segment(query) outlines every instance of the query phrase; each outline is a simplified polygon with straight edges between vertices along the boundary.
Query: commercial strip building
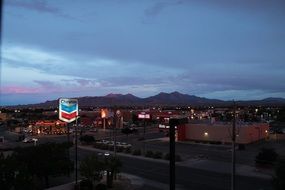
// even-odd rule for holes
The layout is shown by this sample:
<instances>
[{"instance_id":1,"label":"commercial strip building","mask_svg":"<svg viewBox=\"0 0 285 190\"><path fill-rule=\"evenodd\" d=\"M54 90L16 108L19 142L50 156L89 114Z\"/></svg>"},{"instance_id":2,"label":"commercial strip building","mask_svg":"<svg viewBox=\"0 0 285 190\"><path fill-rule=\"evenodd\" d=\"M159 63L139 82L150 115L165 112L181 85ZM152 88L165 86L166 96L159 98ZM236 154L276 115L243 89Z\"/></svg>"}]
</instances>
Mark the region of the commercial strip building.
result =
<instances>
[{"instance_id":1,"label":"commercial strip building","mask_svg":"<svg viewBox=\"0 0 285 190\"><path fill-rule=\"evenodd\" d=\"M44 121L39 121L34 124L36 125L32 125L28 127L28 130L33 134L39 134L37 135L46 134L63 134L67 133L67 124L68 123L57 120L53 121L48 121L42 120Z\"/></svg>"},{"instance_id":2,"label":"commercial strip building","mask_svg":"<svg viewBox=\"0 0 285 190\"><path fill-rule=\"evenodd\" d=\"M232 123L220 122L214 123L193 123L182 125L177 127L177 141L188 141L205 142L223 144L232 143ZM269 134L269 125L266 123L236 123L236 142L239 144L248 144L267 138Z\"/></svg>"}]
</instances>

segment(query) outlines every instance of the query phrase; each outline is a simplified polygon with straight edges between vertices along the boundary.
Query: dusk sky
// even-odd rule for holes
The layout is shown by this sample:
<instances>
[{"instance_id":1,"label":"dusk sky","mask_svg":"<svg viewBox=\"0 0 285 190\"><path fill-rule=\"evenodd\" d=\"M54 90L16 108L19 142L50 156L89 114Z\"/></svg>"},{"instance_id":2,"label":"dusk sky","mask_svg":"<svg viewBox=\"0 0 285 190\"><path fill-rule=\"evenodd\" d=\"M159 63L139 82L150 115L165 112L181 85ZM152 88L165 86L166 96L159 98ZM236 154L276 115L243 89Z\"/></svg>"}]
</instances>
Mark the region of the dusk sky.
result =
<instances>
[{"instance_id":1,"label":"dusk sky","mask_svg":"<svg viewBox=\"0 0 285 190\"><path fill-rule=\"evenodd\" d=\"M262 0L102 0L5 0L4 4L2 40L1 105L36 103L63 97L99 96L111 93L133 94L140 97L145 97L159 93L177 91L197 96L227 100L236 100L259 99L270 97L285 97L285 1Z\"/></svg>"}]
</instances>

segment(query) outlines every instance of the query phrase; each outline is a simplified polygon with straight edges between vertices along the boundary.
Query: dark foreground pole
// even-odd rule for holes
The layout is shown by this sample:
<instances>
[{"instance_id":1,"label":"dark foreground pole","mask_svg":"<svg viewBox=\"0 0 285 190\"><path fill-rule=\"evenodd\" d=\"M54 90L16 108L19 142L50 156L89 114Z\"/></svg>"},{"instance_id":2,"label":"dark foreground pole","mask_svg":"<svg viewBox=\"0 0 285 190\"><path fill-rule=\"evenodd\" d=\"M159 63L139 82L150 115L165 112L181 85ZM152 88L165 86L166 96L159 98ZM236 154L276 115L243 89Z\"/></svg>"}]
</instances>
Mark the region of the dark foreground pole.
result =
<instances>
[{"instance_id":1,"label":"dark foreground pole","mask_svg":"<svg viewBox=\"0 0 285 190\"><path fill-rule=\"evenodd\" d=\"M170 164L169 162L170 166L170 190L175 190L175 181L176 177L175 176L175 126L176 126L175 122L170 122L169 134L170 144Z\"/></svg>"},{"instance_id":2,"label":"dark foreground pole","mask_svg":"<svg viewBox=\"0 0 285 190\"><path fill-rule=\"evenodd\" d=\"M169 131L170 149L170 160L169 164L170 168L170 180L169 186L170 184L170 190L175 190L175 183L176 179L175 170L175 127L177 127L178 129L179 125L180 125L188 123L188 119L186 118L171 118L169 121Z\"/></svg>"},{"instance_id":3,"label":"dark foreground pole","mask_svg":"<svg viewBox=\"0 0 285 190\"><path fill-rule=\"evenodd\" d=\"M235 190L235 183L236 167L236 157L235 153L236 139L236 104L234 101L233 117L232 135L232 174L231 178L232 176L231 183L231 190Z\"/></svg>"},{"instance_id":4,"label":"dark foreground pole","mask_svg":"<svg viewBox=\"0 0 285 190\"><path fill-rule=\"evenodd\" d=\"M78 165L77 167L78 163L78 144L77 139L78 123L78 115L76 118L75 134L75 177L76 187L78 190Z\"/></svg>"}]
</instances>

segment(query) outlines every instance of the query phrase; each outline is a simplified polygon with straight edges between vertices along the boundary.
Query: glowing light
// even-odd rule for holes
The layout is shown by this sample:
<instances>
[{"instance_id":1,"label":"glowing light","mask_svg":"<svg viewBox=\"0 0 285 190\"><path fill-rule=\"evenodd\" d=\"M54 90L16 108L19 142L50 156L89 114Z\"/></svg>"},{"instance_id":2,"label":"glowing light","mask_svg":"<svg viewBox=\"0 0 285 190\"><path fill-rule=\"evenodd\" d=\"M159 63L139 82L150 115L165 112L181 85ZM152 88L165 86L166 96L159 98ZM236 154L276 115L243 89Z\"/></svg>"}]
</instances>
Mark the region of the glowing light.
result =
<instances>
[{"instance_id":1,"label":"glowing light","mask_svg":"<svg viewBox=\"0 0 285 190\"><path fill-rule=\"evenodd\" d=\"M206 132L205 131L204 136L208 136L208 132Z\"/></svg>"}]
</instances>

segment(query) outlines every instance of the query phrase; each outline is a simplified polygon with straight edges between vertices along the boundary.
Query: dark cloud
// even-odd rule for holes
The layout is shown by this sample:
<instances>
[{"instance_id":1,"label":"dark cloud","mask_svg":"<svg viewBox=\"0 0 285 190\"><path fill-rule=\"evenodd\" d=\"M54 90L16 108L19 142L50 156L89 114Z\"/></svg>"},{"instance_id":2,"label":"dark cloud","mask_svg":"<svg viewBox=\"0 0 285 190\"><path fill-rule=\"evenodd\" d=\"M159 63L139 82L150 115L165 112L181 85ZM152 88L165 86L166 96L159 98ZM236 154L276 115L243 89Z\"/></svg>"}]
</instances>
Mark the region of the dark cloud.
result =
<instances>
[{"instance_id":1,"label":"dark cloud","mask_svg":"<svg viewBox=\"0 0 285 190\"><path fill-rule=\"evenodd\" d=\"M7 0L9 1L5 1L5 5L6 5L12 6L19 7L32 10L41 12L45 12L54 14L58 14L61 13L60 9L59 9L55 7L49 6L45 0L24 0L26 1L20 0Z\"/></svg>"},{"instance_id":2,"label":"dark cloud","mask_svg":"<svg viewBox=\"0 0 285 190\"><path fill-rule=\"evenodd\" d=\"M180 5L185 1L183 0L173 0L169 1L163 0L165 1L160 1L155 3L150 7L146 9L145 10L144 12L146 16L150 17L154 17L158 15L162 10L168 7Z\"/></svg>"},{"instance_id":3,"label":"dark cloud","mask_svg":"<svg viewBox=\"0 0 285 190\"><path fill-rule=\"evenodd\" d=\"M24 0L26 1L20 0L8 0L7 2L6 0L4 5L6 5L16 7L18 7L26 9L43 13L48 13L57 16L70 19L75 19L75 18L69 15L62 12L62 10L57 7L52 6L48 4L48 1L44 0Z\"/></svg>"}]
</instances>

